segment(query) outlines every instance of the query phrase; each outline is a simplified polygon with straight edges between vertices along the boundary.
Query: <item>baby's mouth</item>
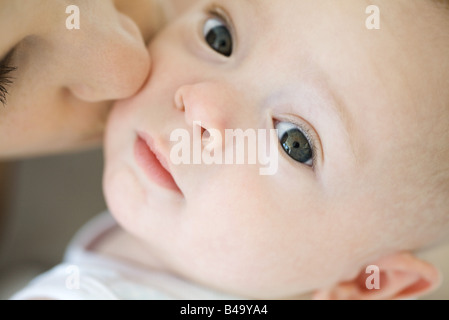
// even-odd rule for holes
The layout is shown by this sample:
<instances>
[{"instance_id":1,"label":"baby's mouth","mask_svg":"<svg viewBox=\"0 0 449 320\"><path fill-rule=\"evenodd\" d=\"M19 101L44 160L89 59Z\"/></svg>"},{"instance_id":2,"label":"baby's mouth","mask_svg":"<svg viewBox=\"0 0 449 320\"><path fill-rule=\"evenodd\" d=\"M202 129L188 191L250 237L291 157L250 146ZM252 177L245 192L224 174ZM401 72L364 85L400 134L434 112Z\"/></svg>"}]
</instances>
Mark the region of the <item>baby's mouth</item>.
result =
<instances>
[{"instance_id":1,"label":"baby's mouth","mask_svg":"<svg viewBox=\"0 0 449 320\"><path fill-rule=\"evenodd\" d=\"M175 181L171 173L167 162L164 156L157 149L152 138L144 133L138 133L137 136L134 147L134 154L136 161L139 166L150 180L160 186L166 189L182 193Z\"/></svg>"}]
</instances>

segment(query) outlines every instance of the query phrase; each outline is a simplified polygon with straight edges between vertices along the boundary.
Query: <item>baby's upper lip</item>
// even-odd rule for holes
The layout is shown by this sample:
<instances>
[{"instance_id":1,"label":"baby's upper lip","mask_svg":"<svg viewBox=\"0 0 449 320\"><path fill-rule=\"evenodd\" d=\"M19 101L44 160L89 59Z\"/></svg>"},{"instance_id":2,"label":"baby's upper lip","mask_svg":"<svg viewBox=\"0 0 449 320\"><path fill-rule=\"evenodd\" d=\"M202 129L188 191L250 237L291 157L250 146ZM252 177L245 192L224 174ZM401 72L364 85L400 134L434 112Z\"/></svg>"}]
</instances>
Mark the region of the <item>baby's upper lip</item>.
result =
<instances>
[{"instance_id":1,"label":"baby's upper lip","mask_svg":"<svg viewBox=\"0 0 449 320\"><path fill-rule=\"evenodd\" d=\"M142 139L147 144L149 148L154 154L161 165L171 176L173 180L176 184L178 188L180 193L182 193L182 192L175 178L172 173L172 171L165 155L166 153L163 152L163 148L161 147L161 143L158 143L159 140L154 139L151 135L146 132L142 131L138 131L138 137Z\"/></svg>"}]
</instances>

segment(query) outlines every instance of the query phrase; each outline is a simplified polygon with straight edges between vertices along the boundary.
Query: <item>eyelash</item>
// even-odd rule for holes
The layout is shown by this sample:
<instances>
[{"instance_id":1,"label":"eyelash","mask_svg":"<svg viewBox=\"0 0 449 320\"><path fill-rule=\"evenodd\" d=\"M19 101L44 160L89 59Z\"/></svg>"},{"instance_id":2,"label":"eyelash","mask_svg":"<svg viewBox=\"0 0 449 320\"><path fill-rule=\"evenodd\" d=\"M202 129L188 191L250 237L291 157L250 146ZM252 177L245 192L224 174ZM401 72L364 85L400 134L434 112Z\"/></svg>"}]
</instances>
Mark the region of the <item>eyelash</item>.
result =
<instances>
[{"instance_id":1,"label":"eyelash","mask_svg":"<svg viewBox=\"0 0 449 320\"><path fill-rule=\"evenodd\" d=\"M6 100L8 93L8 87L13 84L13 81L10 75L13 72L17 69L17 67L11 66L9 65L13 51L11 51L11 52L7 54L5 58L0 62L0 103L4 105L6 105Z\"/></svg>"},{"instance_id":2,"label":"eyelash","mask_svg":"<svg viewBox=\"0 0 449 320\"><path fill-rule=\"evenodd\" d=\"M229 18L228 19L229 15L226 10L225 10L218 4L213 3L207 7L205 11L210 15L221 19L228 25L231 25L231 22Z\"/></svg>"},{"instance_id":3,"label":"eyelash","mask_svg":"<svg viewBox=\"0 0 449 320\"><path fill-rule=\"evenodd\" d=\"M221 6L217 4L210 4L205 11L209 16L210 19L210 17L214 17L219 19L223 21L226 26L229 30L232 36L234 44L235 42L236 44L236 35L234 27L234 24L230 14Z\"/></svg>"}]
</instances>

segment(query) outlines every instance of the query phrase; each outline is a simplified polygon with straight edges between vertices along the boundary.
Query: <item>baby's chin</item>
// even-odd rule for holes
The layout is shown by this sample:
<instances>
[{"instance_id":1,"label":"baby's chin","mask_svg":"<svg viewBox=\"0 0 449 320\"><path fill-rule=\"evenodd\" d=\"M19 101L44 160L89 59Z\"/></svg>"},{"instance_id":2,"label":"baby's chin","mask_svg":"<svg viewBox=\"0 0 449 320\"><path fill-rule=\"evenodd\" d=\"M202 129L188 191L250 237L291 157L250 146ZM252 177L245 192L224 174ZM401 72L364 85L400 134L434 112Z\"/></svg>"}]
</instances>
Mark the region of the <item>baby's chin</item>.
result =
<instances>
[{"instance_id":1,"label":"baby's chin","mask_svg":"<svg viewBox=\"0 0 449 320\"><path fill-rule=\"evenodd\" d=\"M118 222L123 225L126 225L130 223L130 219L137 211L136 205L145 202L144 191L136 187L138 185L136 177L131 171L131 169L124 166L119 169L111 164L106 163L103 178L103 191L107 205L111 213Z\"/></svg>"}]
</instances>

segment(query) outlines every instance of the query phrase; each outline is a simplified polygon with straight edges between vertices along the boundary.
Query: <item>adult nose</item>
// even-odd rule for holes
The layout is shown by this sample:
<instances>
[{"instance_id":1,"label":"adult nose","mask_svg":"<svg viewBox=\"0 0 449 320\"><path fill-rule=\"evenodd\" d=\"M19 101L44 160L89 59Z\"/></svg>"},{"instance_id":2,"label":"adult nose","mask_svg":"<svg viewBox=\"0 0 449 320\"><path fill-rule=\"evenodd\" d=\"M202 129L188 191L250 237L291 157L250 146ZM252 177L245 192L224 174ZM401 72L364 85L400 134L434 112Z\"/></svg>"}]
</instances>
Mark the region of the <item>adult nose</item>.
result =
<instances>
[{"instance_id":1,"label":"adult nose","mask_svg":"<svg viewBox=\"0 0 449 320\"><path fill-rule=\"evenodd\" d=\"M69 44L72 57L76 56L76 69L72 71L72 75L68 88L76 97L84 101L93 102L121 99L129 97L139 90L147 78L150 70L150 57L142 36L136 24L128 17L118 12L114 12L112 18L104 25L93 22L82 26L78 34L73 30L73 42Z\"/></svg>"}]
</instances>

